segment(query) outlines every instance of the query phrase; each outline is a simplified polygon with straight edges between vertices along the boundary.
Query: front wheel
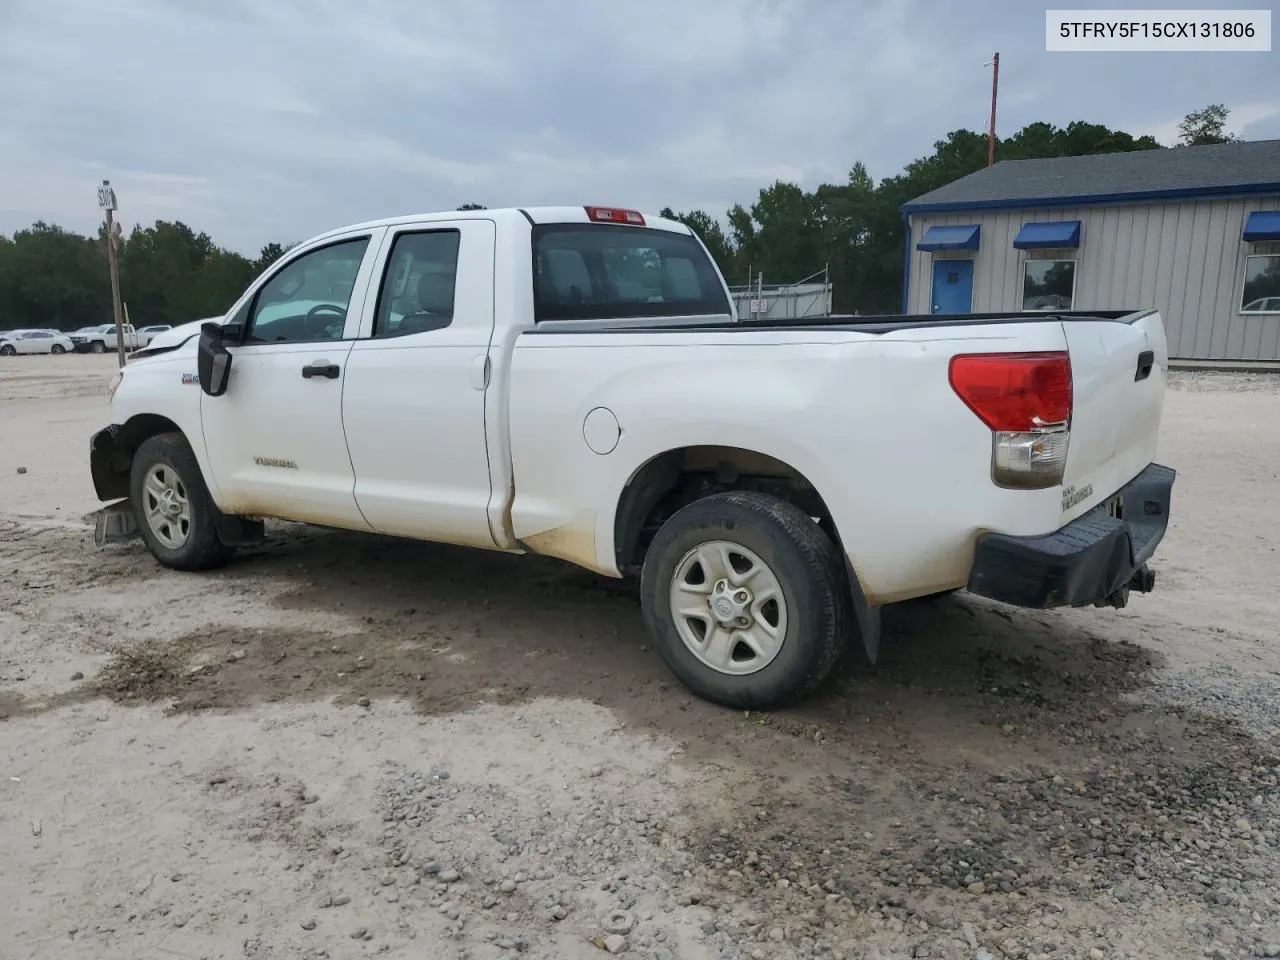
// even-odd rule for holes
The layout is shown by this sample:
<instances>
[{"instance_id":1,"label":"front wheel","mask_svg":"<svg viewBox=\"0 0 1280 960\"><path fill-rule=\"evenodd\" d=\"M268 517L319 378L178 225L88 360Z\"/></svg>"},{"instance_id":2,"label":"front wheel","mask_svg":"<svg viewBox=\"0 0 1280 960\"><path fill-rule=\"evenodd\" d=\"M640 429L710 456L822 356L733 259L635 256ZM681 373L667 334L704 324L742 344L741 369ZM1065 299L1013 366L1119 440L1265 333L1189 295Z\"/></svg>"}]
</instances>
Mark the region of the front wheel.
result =
<instances>
[{"instance_id":1,"label":"front wheel","mask_svg":"<svg viewBox=\"0 0 1280 960\"><path fill-rule=\"evenodd\" d=\"M0 345L0 355L7 356L12 356L16 354L16 349L10 344Z\"/></svg>"},{"instance_id":2,"label":"front wheel","mask_svg":"<svg viewBox=\"0 0 1280 960\"><path fill-rule=\"evenodd\" d=\"M130 479L131 501L138 529L149 550L162 565L179 570L205 570L225 564L234 553L234 548L223 544L216 534L216 510L192 450L181 433L165 433L144 440L134 455Z\"/></svg>"},{"instance_id":3,"label":"front wheel","mask_svg":"<svg viewBox=\"0 0 1280 960\"><path fill-rule=\"evenodd\" d=\"M65 349L62 345L54 343L51 347L51 354L58 355L65 353Z\"/></svg>"},{"instance_id":4,"label":"front wheel","mask_svg":"<svg viewBox=\"0 0 1280 960\"><path fill-rule=\"evenodd\" d=\"M106 351L106 347L104 341L94 341L90 348L91 352L95 354L101 354Z\"/></svg>"},{"instance_id":5,"label":"front wheel","mask_svg":"<svg viewBox=\"0 0 1280 960\"><path fill-rule=\"evenodd\" d=\"M677 511L659 529L644 559L641 588L644 618L660 655L681 681L703 699L736 709L767 709L804 699L826 679L850 636L854 622L843 560L831 539L800 508L771 496L750 492L731 492L703 498Z\"/></svg>"}]
</instances>

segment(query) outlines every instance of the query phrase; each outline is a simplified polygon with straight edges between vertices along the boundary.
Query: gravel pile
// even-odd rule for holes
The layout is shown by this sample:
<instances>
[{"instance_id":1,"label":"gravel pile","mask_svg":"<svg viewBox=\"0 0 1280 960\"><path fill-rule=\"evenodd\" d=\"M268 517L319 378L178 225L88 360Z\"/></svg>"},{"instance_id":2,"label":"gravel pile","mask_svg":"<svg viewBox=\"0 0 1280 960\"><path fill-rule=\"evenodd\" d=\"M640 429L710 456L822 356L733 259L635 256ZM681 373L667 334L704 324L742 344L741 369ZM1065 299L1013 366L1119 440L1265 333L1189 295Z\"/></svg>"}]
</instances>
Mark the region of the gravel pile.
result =
<instances>
[{"instance_id":1,"label":"gravel pile","mask_svg":"<svg viewBox=\"0 0 1280 960\"><path fill-rule=\"evenodd\" d=\"M672 882L695 864L690 854L661 849L668 812L649 802L615 804L608 789L567 792L562 803L542 810L520 809L499 787L456 784L443 766L420 771L389 767L383 790L382 873L383 899L437 912L446 922L446 936L459 944L466 957L555 956L559 938L579 941L603 951L666 960L685 955L677 951L695 903L686 897L682 907L672 896ZM608 784L605 770L593 770L588 783Z\"/></svg>"},{"instance_id":2,"label":"gravel pile","mask_svg":"<svg viewBox=\"0 0 1280 960\"><path fill-rule=\"evenodd\" d=\"M388 766L380 792L382 827L375 851L331 847L333 858L363 857L368 887L362 902L389 905L392 916L432 916L441 956L480 960L618 955L658 960L804 958L1087 958L1146 957L1117 935L1130 919L1167 913L1181 927L1170 932L1209 957L1269 957L1280 940L1276 845L1280 811L1280 761L1243 750L1200 767L1171 764L1139 776L1123 765L1100 765L1096 776L1072 781L1046 770L987 778L965 793L917 781L918 807L884 836L855 833L848 824L806 821L802 808L749 810L710 834L698 832L656 792L620 804L605 772L568 787L560 801L532 810L496 787L457 783L443 765L420 770ZM376 953L386 935L421 937L421 923L377 921L345 913L338 933ZM334 892L298 922L311 931L351 896Z\"/></svg>"}]
</instances>

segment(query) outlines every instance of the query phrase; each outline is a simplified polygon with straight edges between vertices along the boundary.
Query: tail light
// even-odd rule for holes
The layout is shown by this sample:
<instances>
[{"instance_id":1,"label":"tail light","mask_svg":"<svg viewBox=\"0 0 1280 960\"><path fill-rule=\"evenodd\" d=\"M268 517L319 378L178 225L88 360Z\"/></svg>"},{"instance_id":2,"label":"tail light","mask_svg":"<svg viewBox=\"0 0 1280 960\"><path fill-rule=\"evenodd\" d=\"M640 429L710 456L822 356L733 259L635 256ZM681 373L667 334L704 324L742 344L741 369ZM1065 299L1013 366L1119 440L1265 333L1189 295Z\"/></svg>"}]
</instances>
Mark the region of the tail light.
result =
<instances>
[{"instance_id":1,"label":"tail light","mask_svg":"<svg viewBox=\"0 0 1280 960\"><path fill-rule=\"evenodd\" d=\"M626 225L645 226L645 220L642 214L638 211L615 208L588 206L585 209L589 219L595 222L612 223Z\"/></svg>"},{"instance_id":2,"label":"tail light","mask_svg":"<svg viewBox=\"0 0 1280 960\"><path fill-rule=\"evenodd\" d=\"M997 486L1037 490L1061 484L1067 458L1073 397L1070 358L1067 352L959 355L950 360L949 381L956 394L993 433L992 477Z\"/></svg>"}]
</instances>

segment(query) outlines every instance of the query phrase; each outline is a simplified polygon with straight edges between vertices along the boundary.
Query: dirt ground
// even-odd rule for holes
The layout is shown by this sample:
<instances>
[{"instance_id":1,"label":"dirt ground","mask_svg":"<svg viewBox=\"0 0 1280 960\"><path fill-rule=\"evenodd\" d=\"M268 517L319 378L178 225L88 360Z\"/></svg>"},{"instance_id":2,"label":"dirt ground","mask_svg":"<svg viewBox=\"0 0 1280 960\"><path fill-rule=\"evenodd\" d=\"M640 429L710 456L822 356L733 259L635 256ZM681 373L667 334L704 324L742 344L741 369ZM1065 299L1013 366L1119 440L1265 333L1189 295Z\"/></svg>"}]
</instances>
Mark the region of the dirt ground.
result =
<instances>
[{"instance_id":1,"label":"dirt ground","mask_svg":"<svg viewBox=\"0 0 1280 960\"><path fill-rule=\"evenodd\" d=\"M272 523L269 542L214 575L163 572L137 543L96 549L84 518L97 507L87 472L87 437L105 422L113 357L0 358L0 958L77 958L594 958L613 952L643 958L1148 958L1280 956L1280 636L1280 425L1280 376L1175 374L1167 404L1161 458L1179 471L1170 532L1157 558L1158 590L1123 609L1026 613L959 596L891 608L879 667L852 651L826 690L799 710L745 716L692 699L647 648L634 591L557 564Z\"/></svg>"}]
</instances>

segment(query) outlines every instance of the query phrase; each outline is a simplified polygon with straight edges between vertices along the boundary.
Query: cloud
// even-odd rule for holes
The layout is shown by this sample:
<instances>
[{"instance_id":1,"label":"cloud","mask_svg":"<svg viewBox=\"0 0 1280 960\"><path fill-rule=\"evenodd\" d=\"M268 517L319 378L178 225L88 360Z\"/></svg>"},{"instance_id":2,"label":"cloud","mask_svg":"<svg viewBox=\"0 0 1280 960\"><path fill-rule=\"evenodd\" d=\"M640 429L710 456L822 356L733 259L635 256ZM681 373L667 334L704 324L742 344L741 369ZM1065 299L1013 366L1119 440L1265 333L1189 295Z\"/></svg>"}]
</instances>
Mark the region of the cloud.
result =
<instances>
[{"instance_id":1,"label":"cloud","mask_svg":"<svg viewBox=\"0 0 1280 960\"><path fill-rule=\"evenodd\" d=\"M573 0L271 0L3 0L0 23L0 231L8 232L41 218L88 232L96 228L95 185L110 176L127 222L179 218L246 253L271 240L296 240L351 221L478 202L488 205L605 202L648 208L704 206L716 216L778 178L803 183L841 181L859 159L878 177L892 175L954 128L983 129L989 104L989 54L1001 50L1001 133L1039 119L1061 124L1082 118L1170 139L1178 117L1209 102L1234 103L1242 131L1278 134L1280 106L1258 92L1280 90L1273 59L1264 55L1046 54L1042 10L1016 0L944 5L922 0L886 0L855 4L827 0L646 0L645 4Z\"/></svg>"}]
</instances>

